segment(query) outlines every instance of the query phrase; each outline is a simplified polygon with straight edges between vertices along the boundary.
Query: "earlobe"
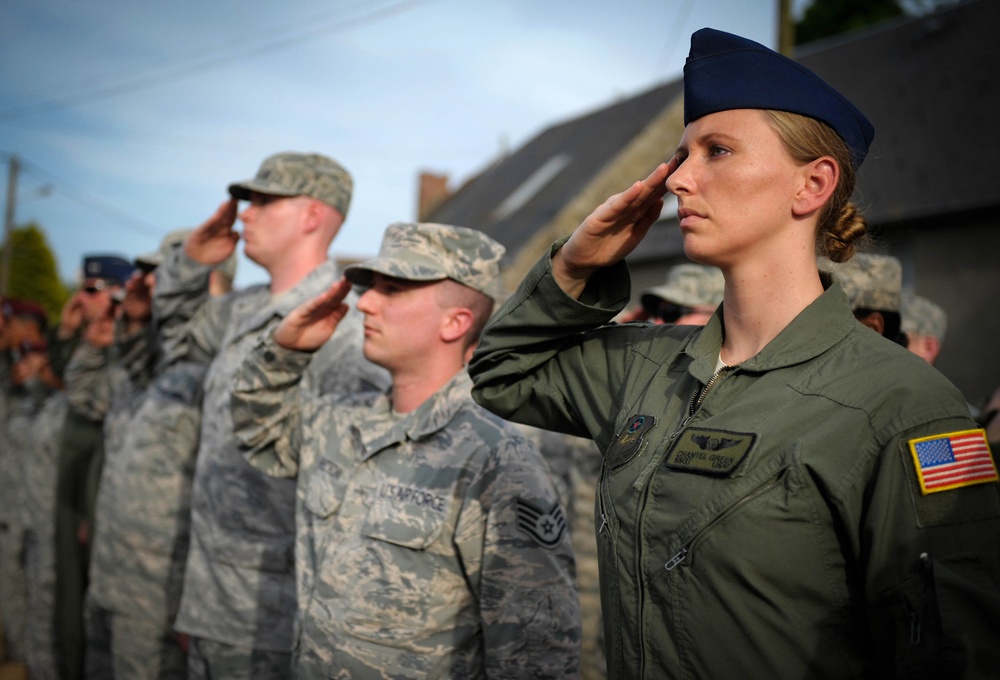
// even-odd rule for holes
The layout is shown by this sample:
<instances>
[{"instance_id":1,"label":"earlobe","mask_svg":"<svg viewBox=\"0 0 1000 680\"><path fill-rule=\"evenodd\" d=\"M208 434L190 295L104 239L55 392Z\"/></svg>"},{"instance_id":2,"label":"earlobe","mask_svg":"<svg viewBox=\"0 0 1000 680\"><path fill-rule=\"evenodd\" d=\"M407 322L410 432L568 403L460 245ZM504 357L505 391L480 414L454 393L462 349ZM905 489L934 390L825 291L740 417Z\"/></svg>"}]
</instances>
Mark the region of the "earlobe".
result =
<instances>
[{"instance_id":1,"label":"earlobe","mask_svg":"<svg viewBox=\"0 0 1000 680\"><path fill-rule=\"evenodd\" d=\"M322 217L318 201L313 200L309 202L306 208L304 217L303 228L305 234L311 233L317 230L320 226L322 222Z\"/></svg>"},{"instance_id":2,"label":"earlobe","mask_svg":"<svg viewBox=\"0 0 1000 680\"><path fill-rule=\"evenodd\" d=\"M796 216L803 216L819 210L824 206L836 188L839 180L839 168L834 160L828 156L823 156L801 167L801 183L796 194L793 206L793 211Z\"/></svg>"}]
</instances>

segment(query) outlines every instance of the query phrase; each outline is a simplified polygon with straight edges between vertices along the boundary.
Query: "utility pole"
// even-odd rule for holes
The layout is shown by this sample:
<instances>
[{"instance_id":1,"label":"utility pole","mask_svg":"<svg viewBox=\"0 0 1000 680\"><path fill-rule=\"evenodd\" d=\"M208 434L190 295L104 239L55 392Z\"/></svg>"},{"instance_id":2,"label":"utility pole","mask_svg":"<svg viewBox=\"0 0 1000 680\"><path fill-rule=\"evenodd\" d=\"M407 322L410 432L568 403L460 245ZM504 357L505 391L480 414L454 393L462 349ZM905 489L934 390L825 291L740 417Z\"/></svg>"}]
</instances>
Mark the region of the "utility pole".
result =
<instances>
[{"instance_id":1,"label":"utility pole","mask_svg":"<svg viewBox=\"0 0 1000 680\"><path fill-rule=\"evenodd\" d=\"M7 197L5 211L4 234L3 267L0 276L0 294L7 296L9 287L13 248L12 237L14 226L15 207L17 183L17 177L19 170L19 163L16 155L11 155L9 160Z\"/></svg>"},{"instance_id":2,"label":"utility pole","mask_svg":"<svg viewBox=\"0 0 1000 680\"><path fill-rule=\"evenodd\" d=\"M792 16L791 7L791 0L778 0L778 52L787 57L792 58L793 56L795 37L795 27Z\"/></svg>"}]
</instances>

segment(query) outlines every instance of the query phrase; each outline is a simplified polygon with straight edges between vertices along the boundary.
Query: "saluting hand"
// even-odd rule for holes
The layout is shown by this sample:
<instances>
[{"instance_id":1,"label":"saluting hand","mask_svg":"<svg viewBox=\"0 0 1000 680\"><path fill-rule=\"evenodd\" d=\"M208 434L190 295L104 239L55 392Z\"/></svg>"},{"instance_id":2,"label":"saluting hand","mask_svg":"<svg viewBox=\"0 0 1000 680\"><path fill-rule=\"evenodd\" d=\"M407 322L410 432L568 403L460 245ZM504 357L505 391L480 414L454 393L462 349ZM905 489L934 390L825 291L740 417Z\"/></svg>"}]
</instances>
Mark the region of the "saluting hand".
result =
<instances>
[{"instance_id":1,"label":"saluting hand","mask_svg":"<svg viewBox=\"0 0 1000 680\"><path fill-rule=\"evenodd\" d=\"M60 323L57 332L57 337L62 340L70 338L83 324L87 319L86 307L83 298L85 294L83 291L77 289L64 305L61 312Z\"/></svg>"},{"instance_id":2,"label":"saluting hand","mask_svg":"<svg viewBox=\"0 0 1000 680\"><path fill-rule=\"evenodd\" d=\"M303 351L313 351L317 349L332 336L337 326L347 313L349 308L344 301L351 289L351 284L344 278L342 278L321 294L303 303L290 312L274 331L273 338L278 345L287 349Z\"/></svg>"},{"instance_id":3,"label":"saluting hand","mask_svg":"<svg viewBox=\"0 0 1000 680\"><path fill-rule=\"evenodd\" d=\"M125 284L125 293L121 308L126 322L133 322L137 324L147 321L152 317L152 291L146 280L146 276L139 272L135 272Z\"/></svg>"},{"instance_id":4,"label":"saluting hand","mask_svg":"<svg viewBox=\"0 0 1000 680\"><path fill-rule=\"evenodd\" d=\"M620 262L636 247L659 216L663 206L663 197L667 193L666 180L678 165L675 157L670 162L661 164L644 180L637 181L623 192L611 196L587 217L555 255L552 264L555 279L567 294L578 298L592 274L599 269Z\"/></svg>"},{"instance_id":5,"label":"saluting hand","mask_svg":"<svg viewBox=\"0 0 1000 680\"><path fill-rule=\"evenodd\" d=\"M231 198L222 203L211 217L190 233L184 243L185 253L192 259L200 264L212 266L222 262L233 253L240 236L233 228L237 214L238 202L235 198Z\"/></svg>"}]
</instances>

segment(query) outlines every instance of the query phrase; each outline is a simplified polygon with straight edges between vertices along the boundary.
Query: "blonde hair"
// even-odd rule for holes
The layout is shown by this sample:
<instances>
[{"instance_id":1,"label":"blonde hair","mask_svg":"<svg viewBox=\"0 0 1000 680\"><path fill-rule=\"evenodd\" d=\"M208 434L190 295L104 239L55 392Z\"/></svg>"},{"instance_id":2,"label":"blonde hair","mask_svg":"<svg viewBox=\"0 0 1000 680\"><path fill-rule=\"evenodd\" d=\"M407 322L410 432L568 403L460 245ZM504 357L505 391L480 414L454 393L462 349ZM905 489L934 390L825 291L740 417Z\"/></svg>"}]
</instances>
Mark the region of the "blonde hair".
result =
<instances>
[{"instance_id":1,"label":"blonde hair","mask_svg":"<svg viewBox=\"0 0 1000 680\"><path fill-rule=\"evenodd\" d=\"M817 254L839 263L849 260L867 238L867 221L854 203L850 200L856 184L856 175L849 149L836 132L826 124L807 116L777 110L765 110L771 125L792 157L799 162L807 163L823 156L831 156L839 166L840 174L837 186L819 216L816 239Z\"/></svg>"}]
</instances>

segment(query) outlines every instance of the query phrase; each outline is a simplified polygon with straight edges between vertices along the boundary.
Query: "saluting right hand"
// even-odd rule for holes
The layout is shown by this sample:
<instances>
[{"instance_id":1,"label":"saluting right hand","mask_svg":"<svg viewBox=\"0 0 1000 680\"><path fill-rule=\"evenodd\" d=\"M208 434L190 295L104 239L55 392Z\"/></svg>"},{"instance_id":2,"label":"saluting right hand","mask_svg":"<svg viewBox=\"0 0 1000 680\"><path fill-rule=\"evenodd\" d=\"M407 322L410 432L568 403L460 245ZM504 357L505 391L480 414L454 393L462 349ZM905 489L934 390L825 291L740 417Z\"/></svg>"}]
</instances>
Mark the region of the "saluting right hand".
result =
<instances>
[{"instance_id":1,"label":"saluting right hand","mask_svg":"<svg viewBox=\"0 0 1000 680\"><path fill-rule=\"evenodd\" d=\"M233 228L237 214L238 202L235 198L231 198L222 203L211 217L190 233L184 243L185 253L193 260L204 265L214 266L226 260L234 251L240 236Z\"/></svg>"},{"instance_id":2,"label":"saluting right hand","mask_svg":"<svg viewBox=\"0 0 1000 680\"><path fill-rule=\"evenodd\" d=\"M331 337L339 323L348 312L349 307L344 301L351 289L351 285L345 278L341 278L325 291L317 296L301 304L289 313L274 331L273 338L278 345L287 349L303 351L314 351Z\"/></svg>"},{"instance_id":3,"label":"saluting right hand","mask_svg":"<svg viewBox=\"0 0 1000 680\"><path fill-rule=\"evenodd\" d=\"M615 264L632 252L646 234L650 226L658 219L663 207L663 197L667 193L666 179L678 166L676 158L667 163L662 163L644 180L637 181L623 192L611 196L587 217L555 255L552 264L553 274L560 286L571 296L578 297L592 274L599 269Z\"/></svg>"}]
</instances>

